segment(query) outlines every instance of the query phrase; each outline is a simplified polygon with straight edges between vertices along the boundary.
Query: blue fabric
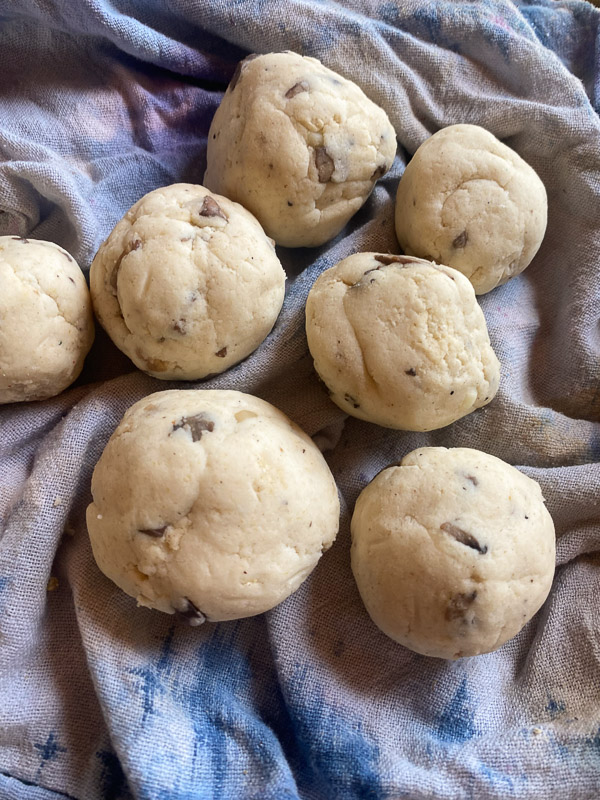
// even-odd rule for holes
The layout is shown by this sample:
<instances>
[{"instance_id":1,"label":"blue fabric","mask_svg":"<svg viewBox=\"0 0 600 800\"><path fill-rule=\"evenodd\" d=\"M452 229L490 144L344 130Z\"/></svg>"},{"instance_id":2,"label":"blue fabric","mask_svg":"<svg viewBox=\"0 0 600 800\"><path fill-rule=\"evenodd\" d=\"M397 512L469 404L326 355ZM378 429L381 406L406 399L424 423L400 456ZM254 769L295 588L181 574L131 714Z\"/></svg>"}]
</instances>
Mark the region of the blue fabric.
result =
<instances>
[{"instance_id":1,"label":"blue fabric","mask_svg":"<svg viewBox=\"0 0 600 800\"><path fill-rule=\"evenodd\" d=\"M252 619L188 629L165 615L140 608L101 575L94 563L84 521L93 466L129 404L167 385L138 373L100 332L77 387L50 401L0 409L0 799L191 800L226 798L412 798L594 798L600 796L600 658L597 605L600 588L600 344L598 325L600 302L600 159L598 11L581 0L450 2L208 0L0 0L0 232L51 240L71 251L85 270L117 219L146 191L176 181L202 182L209 123L238 60L248 52L291 49L316 58L355 81L387 111L398 135L399 153L393 169L340 236L320 249L278 252L291 279L282 314L272 334L248 360L204 386L241 389L271 400L324 445L342 497L339 539L299 591L270 613ZM321 271L355 250L397 251L393 222L395 189L407 158L438 127L459 122L480 123L515 149L540 173L549 194L549 231L535 262L522 275L480 299L503 373L499 396L485 409L433 434L393 432L347 418L331 404L315 377L302 328L307 290ZM374 627L360 601L349 566L349 520L358 492L380 469L425 444L476 446L521 467L540 482L557 527L557 574L548 603L522 633L495 653L453 663L424 658L393 643Z\"/></svg>"}]
</instances>

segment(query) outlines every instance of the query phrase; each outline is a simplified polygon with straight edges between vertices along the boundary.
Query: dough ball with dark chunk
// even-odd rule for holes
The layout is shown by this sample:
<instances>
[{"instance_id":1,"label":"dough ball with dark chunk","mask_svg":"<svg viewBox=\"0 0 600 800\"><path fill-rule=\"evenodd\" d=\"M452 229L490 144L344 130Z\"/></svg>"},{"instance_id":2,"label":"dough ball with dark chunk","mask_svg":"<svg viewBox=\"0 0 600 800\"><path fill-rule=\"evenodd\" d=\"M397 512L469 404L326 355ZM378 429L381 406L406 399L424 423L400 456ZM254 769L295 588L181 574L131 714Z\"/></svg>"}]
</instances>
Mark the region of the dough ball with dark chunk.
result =
<instances>
[{"instance_id":1,"label":"dough ball with dark chunk","mask_svg":"<svg viewBox=\"0 0 600 800\"><path fill-rule=\"evenodd\" d=\"M386 468L363 490L357 501L352 520L352 569L364 603L371 618L384 633L401 644L423 655L452 659L493 651L519 632L543 604L551 588L555 561L555 530L537 482L496 457L471 449L430 447L413 451L397 466Z\"/></svg>"},{"instance_id":2,"label":"dough ball with dark chunk","mask_svg":"<svg viewBox=\"0 0 600 800\"><path fill-rule=\"evenodd\" d=\"M491 346L484 316L469 281L454 269L410 256L372 253L356 253L321 274L309 292L306 307L306 332L316 370L329 389L332 400L351 415L386 427L424 431L440 428L453 422L490 402L496 393L499 382L499 364Z\"/></svg>"},{"instance_id":3,"label":"dough ball with dark chunk","mask_svg":"<svg viewBox=\"0 0 600 800\"><path fill-rule=\"evenodd\" d=\"M336 538L339 521L339 504L336 485L322 454L310 438L273 405L250 395L228 390L177 390L151 394L130 408L109 441L95 469L92 481L93 502L87 509L87 524L94 555L101 570L140 605L184 616L191 624L240 618L260 613L277 605L298 588Z\"/></svg>"},{"instance_id":4,"label":"dough ball with dark chunk","mask_svg":"<svg viewBox=\"0 0 600 800\"><path fill-rule=\"evenodd\" d=\"M530 263L541 245L547 224L547 197L545 187L535 171L517 153L480 126L461 124L444 128L433 135L420 146L409 163L398 187L396 203L396 232L403 252L446 264L460 271L470 279L477 294L485 293L523 271Z\"/></svg>"},{"instance_id":5,"label":"dough ball with dark chunk","mask_svg":"<svg viewBox=\"0 0 600 800\"><path fill-rule=\"evenodd\" d=\"M254 217L237 203L212 193L200 185L176 184L153 191L141 198L115 227L96 255L90 273L91 293L97 317L113 341L140 369L157 378L191 380L222 372L254 351L271 330L282 306L285 289L285 274L270 240Z\"/></svg>"},{"instance_id":6,"label":"dough ball with dark chunk","mask_svg":"<svg viewBox=\"0 0 600 800\"><path fill-rule=\"evenodd\" d=\"M396 152L395 132L385 112L368 98L357 85L325 67L317 60L289 52L248 57L240 64L215 115L209 131L205 185L237 201L254 213L267 232L279 244L291 247L317 246L334 237L365 202L377 180L391 168Z\"/></svg>"},{"instance_id":7,"label":"dough ball with dark chunk","mask_svg":"<svg viewBox=\"0 0 600 800\"><path fill-rule=\"evenodd\" d=\"M94 324L90 297L85 278L79 266L68 252L52 242L3 235L0 239L0 404L44 399L57 395L69 386L80 374L86 356L94 340Z\"/></svg>"}]
</instances>

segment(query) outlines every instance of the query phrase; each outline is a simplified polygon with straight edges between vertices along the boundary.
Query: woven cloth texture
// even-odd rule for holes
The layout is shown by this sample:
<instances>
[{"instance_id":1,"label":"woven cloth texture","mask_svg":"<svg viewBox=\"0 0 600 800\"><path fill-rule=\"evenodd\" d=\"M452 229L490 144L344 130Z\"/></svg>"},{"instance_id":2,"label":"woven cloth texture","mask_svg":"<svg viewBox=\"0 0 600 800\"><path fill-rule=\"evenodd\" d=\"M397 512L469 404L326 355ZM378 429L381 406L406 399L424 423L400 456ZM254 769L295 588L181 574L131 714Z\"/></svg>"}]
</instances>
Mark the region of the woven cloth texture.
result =
<instances>
[{"instance_id":1,"label":"woven cloth texture","mask_svg":"<svg viewBox=\"0 0 600 800\"><path fill-rule=\"evenodd\" d=\"M143 194L167 183L203 181L208 127L238 60L250 52L292 50L314 57L354 81L387 111L400 145L395 165L337 239L318 249L278 251L289 278L284 309L271 335L247 360L216 379L184 386L240 389L271 401L323 444L341 496L342 512L339 538L300 590L271 612L246 620L192 628L140 607L98 572L84 525L93 467L127 407L149 393L182 385L160 382L137 371L100 330L77 385L51 401L0 407L0 799L146 800L420 798L596 798L600 796L600 398L600 120L599 11L581 0L513 4L507 0L472 2L249 0L0 0L0 233L52 240L70 251L86 272L98 247L121 216ZM304 332L304 302L317 274L355 251L398 252L393 222L395 190L407 160L426 138L443 126L464 122L482 125L518 152L541 176L549 196L549 225L543 244L530 269L479 299L503 370L499 394L488 407L430 435L391 431L347 417L329 401L313 370ZM422 657L385 638L369 619L351 576L349 522L357 495L378 471L420 445L471 446L500 457L539 481L557 529L557 572L545 606L517 637L490 655L450 662Z\"/></svg>"}]
</instances>

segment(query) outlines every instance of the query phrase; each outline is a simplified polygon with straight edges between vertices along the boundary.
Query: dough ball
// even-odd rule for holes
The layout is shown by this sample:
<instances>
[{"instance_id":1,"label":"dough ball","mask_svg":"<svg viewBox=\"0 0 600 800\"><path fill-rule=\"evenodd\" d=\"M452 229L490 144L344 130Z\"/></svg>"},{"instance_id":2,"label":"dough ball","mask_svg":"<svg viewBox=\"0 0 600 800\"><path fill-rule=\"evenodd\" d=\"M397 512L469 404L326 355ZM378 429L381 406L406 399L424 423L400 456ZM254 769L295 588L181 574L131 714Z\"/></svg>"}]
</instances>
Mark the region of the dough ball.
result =
<instances>
[{"instance_id":1,"label":"dough ball","mask_svg":"<svg viewBox=\"0 0 600 800\"><path fill-rule=\"evenodd\" d=\"M80 374L84 360L94 340L94 324L89 293L83 273L69 253L54 243L3 235L0 239L0 403L39 400L57 395L70 385Z\"/></svg>"},{"instance_id":2,"label":"dough ball","mask_svg":"<svg viewBox=\"0 0 600 800\"><path fill-rule=\"evenodd\" d=\"M103 572L142 605L168 613L179 612L193 624L246 617L271 609L298 588L336 538L339 520L339 503L335 482L324 459L312 440L282 413L267 402L234 390L175 390L150 395L130 408L108 443L94 471L92 482L93 503L87 509L87 523L95 559Z\"/></svg>"},{"instance_id":3,"label":"dough ball","mask_svg":"<svg viewBox=\"0 0 600 800\"><path fill-rule=\"evenodd\" d=\"M96 315L113 341L140 369L157 378L191 380L222 372L254 351L273 327L283 302L285 287L285 274L273 246L254 217L241 206L198 185L176 184L149 192L130 209L101 246L91 266L90 285Z\"/></svg>"},{"instance_id":4,"label":"dough ball","mask_svg":"<svg viewBox=\"0 0 600 800\"><path fill-rule=\"evenodd\" d=\"M255 214L267 232L278 244L293 247L320 245L335 236L366 201L376 181L390 169L396 153L396 135L386 113L369 99L357 85L325 67L317 60L289 52L250 56L241 62L215 115L209 131L205 185L238 201Z\"/></svg>"},{"instance_id":5,"label":"dough ball","mask_svg":"<svg viewBox=\"0 0 600 800\"><path fill-rule=\"evenodd\" d=\"M441 262L459 270L471 280L477 294L485 293L523 271L530 263L541 245L547 222L547 197L544 185L534 170L519 155L481 127L462 124L445 127L425 141L418 149L409 163L398 186L395 221L397 236L403 250L407 253Z\"/></svg>"},{"instance_id":6,"label":"dough ball","mask_svg":"<svg viewBox=\"0 0 600 800\"><path fill-rule=\"evenodd\" d=\"M359 494L352 520L352 567L361 597L373 621L385 634L401 644L424 655L453 659L492 651L517 634L541 607L550 590L554 572L555 548L554 526L537 483L501 460L474 449L429 447L412 451L399 465L385 469Z\"/></svg>"},{"instance_id":7,"label":"dough ball","mask_svg":"<svg viewBox=\"0 0 600 800\"><path fill-rule=\"evenodd\" d=\"M353 416L387 427L409 430L426 431L446 426L487 403L495 396L499 381L499 363L491 347L484 317L469 281L460 273L448 267L407 256L370 253L358 253L347 258L320 275L309 293L306 306L306 332L316 370L330 391L332 400L342 409Z\"/></svg>"}]
</instances>

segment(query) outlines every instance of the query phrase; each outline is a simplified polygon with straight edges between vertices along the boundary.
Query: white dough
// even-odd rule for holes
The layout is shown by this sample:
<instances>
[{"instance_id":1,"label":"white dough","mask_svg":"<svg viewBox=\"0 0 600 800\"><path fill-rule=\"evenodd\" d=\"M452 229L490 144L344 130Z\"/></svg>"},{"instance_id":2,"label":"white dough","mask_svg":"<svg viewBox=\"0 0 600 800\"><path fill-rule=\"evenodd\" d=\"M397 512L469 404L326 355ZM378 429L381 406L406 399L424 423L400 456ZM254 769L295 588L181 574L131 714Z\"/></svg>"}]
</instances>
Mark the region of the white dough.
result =
<instances>
[{"instance_id":1,"label":"white dough","mask_svg":"<svg viewBox=\"0 0 600 800\"><path fill-rule=\"evenodd\" d=\"M115 227L96 255L90 271L90 286L96 315L115 344L143 371L162 379L195 379L222 372L254 351L272 329L282 305L285 289L285 274L273 246L254 217L238 204L210 192L200 185L176 184L153 191L141 198Z\"/></svg>"},{"instance_id":2,"label":"white dough","mask_svg":"<svg viewBox=\"0 0 600 800\"><path fill-rule=\"evenodd\" d=\"M325 67L317 60L289 52L250 56L241 62L215 115L209 131L205 185L236 200L254 213L270 236L279 244L291 247L316 246L334 237L365 202L377 180L391 168L396 152L396 135L386 113L369 99L357 85Z\"/></svg>"},{"instance_id":3,"label":"white dough","mask_svg":"<svg viewBox=\"0 0 600 800\"><path fill-rule=\"evenodd\" d=\"M83 273L69 253L54 243L3 235L0 239L0 403L39 400L57 395L70 385L80 374L84 360L94 340L94 324L89 293Z\"/></svg>"},{"instance_id":4,"label":"white dough","mask_svg":"<svg viewBox=\"0 0 600 800\"><path fill-rule=\"evenodd\" d=\"M517 634L543 604L551 588L555 559L555 530L537 483L501 460L473 449L432 447L415 450L404 458L400 465L385 469L359 494L352 520L352 569L365 606L375 624L390 638L423 655L453 659L492 651Z\"/></svg>"},{"instance_id":5,"label":"white dough","mask_svg":"<svg viewBox=\"0 0 600 800\"><path fill-rule=\"evenodd\" d=\"M306 333L316 370L330 391L332 400L342 409L353 416L391 428L425 431L443 427L491 401L499 385L499 363L491 347L484 317L469 281L456 270L412 257L372 253L359 253L348 257L320 275L309 293L306 305Z\"/></svg>"},{"instance_id":6,"label":"white dough","mask_svg":"<svg viewBox=\"0 0 600 800\"><path fill-rule=\"evenodd\" d=\"M547 222L547 197L545 187L533 168L514 151L480 126L460 124L441 129L420 146L409 163L398 187L396 203L396 233L401 246L406 253L434 260L458 269L470 279L477 294L485 293L523 271L530 263L541 245Z\"/></svg>"},{"instance_id":7,"label":"white dough","mask_svg":"<svg viewBox=\"0 0 600 800\"><path fill-rule=\"evenodd\" d=\"M87 509L87 523L94 555L100 569L139 604L168 613L180 612L193 624L239 618L261 613L277 605L300 586L335 539L339 521L339 503L335 482L324 459L312 440L280 411L263 400L236 391L178 390L152 394L131 407L110 439L94 471L92 482L93 503Z\"/></svg>"}]
</instances>

